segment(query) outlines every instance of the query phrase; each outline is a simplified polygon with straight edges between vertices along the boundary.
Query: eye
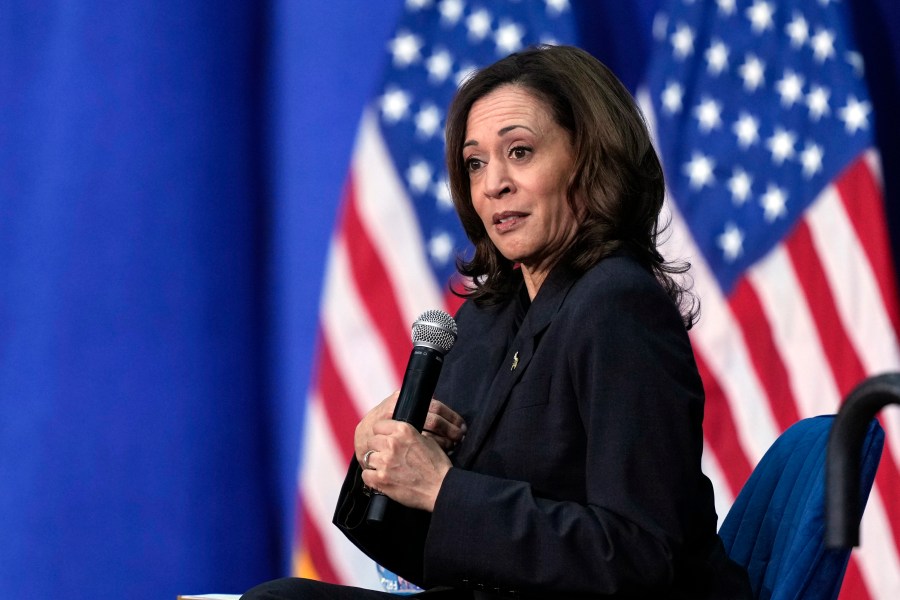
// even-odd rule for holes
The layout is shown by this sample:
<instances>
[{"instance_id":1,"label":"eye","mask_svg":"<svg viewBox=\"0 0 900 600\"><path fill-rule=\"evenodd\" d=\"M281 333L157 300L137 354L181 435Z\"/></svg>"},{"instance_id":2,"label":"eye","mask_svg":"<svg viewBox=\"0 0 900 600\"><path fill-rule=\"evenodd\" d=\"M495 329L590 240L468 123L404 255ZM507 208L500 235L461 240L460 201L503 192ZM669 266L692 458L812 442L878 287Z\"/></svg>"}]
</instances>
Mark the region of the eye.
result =
<instances>
[{"instance_id":1,"label":"eye","mask_svg":"<svg viewBox=\"0 0 900 600\"><path fill-rule=\"evenodd\" d=\"M523 146L517 146L512 148L509 152L509 156L514 159L518 160L522 160L526 158L532 151L531 147Z\"/></svg>"},{"instance_id":2,"label":"eye","mask_svg":"<svg viewBox=\"0 0 900 600\"><path fill-rule=\"evenodd\" d=\"M464 163L465 167L468 172L474 172L482 169L483 163L480 159L472 157L465 160Z\"/></svg>"}]
</instances>

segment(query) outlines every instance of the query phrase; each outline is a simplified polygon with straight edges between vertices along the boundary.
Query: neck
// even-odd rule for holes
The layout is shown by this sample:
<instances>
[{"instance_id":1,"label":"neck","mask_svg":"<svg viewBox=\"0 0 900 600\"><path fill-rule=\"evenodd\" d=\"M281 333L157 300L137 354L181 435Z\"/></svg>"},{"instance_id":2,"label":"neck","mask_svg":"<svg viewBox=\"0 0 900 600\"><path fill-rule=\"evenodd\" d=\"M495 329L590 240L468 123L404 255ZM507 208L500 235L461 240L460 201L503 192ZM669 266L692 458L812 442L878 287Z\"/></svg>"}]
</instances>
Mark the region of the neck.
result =
<instances>
[{"instance_id":1,"label":"neck","mask_svg":"<svg viewBox=\"0 0 900 600\"><path fill-rule=\"evenodd\" d=\"M521 264L521 268L524 281L529 297L533 302L541 286L546 279L552 266L547 268L535 269L530 268Z\"/></svg>"}]
</instances>

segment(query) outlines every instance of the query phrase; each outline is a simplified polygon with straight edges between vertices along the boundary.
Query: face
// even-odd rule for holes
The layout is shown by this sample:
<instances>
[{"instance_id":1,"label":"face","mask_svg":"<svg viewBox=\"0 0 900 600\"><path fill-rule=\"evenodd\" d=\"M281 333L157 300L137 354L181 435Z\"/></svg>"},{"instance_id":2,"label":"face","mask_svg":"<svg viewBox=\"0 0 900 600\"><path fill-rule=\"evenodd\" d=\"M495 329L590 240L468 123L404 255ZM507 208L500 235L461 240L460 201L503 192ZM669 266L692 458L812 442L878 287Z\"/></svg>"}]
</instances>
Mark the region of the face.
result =
<instances>
[{"instance_id":1,"label":"face","mask_svg":"<svg viewBox=\"0 0 900 600\"><path fill-rule=\"evenodd\" d=\"M520 263L526 275L543 278L572 240L577 228L577 220L567 200L567 186L574 165L574 151L567 131L554 121L549 106L524 88L513 85L504 85L473 103L468 116L463 158L468 173L473 204L492 242L506 259Z\"/></svg>"}]
</instances>

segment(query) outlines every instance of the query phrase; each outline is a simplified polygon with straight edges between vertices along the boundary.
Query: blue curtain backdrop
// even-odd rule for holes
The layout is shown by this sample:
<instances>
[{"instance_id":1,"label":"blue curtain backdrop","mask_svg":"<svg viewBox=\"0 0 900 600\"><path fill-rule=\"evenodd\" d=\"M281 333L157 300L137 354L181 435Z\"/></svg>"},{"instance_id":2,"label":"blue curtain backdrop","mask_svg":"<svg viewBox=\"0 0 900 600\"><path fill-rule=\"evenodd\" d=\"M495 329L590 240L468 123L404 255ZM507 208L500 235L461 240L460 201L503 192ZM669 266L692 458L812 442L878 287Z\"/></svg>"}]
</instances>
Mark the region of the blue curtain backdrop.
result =
<instances>
[{"instance_id":1,"label":"blue curtain backdrop","mask_svg":"<svg viewBox=\"0 0 900 600\"><path fill-rule=\"evenodd\" d=\"M177 593L239 592L260 580L287 574L302 410L314 347L323 262L361 109L373 89L402 0L306 2L130 0L0 1L0 544L0 597L173 598ZM893 232L900 221L900 116L900 10L894 0L848 0L859 30L877 113ZM656 2L574 1L584 46L610 65L633 89L641 79Z\"/></svg>"}]
</instances>

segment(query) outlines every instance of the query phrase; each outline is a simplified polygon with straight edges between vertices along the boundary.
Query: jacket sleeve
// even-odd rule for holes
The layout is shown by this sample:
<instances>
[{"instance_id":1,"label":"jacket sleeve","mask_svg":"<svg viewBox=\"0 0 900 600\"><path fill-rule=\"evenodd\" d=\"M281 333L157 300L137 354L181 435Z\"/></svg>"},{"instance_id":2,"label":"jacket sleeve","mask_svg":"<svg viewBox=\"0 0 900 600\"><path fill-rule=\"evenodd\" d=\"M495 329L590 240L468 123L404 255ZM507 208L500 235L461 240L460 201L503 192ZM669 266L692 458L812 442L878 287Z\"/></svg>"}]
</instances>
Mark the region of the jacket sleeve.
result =
<instances>
[{"instance_id":1,"label":"jacket sleeve","mask_svg":"<svg viewBox=\"0 0 900 600\"><path fill-rule=\"evenodd\" d=\"M340 492L333 522L351 542L379 564L417 585L422 585L423 560L425 537L429 524L430 514L424 511L411 509L394 502L390 503L381 524L373 525L366 522L366 513L370 499L369 493L362 482L360 465L353 456Z\"/></svg>"},{"instance_id":2,"label":"jacket sleeve","mask_svg":"<svg viewBox=\"0 0 900 600\"><path fill-rule=\"evenodd\" d=\"M646 594L670 589L689 529L700 523L708 537L710 496L692 507L705 480L700 471L702 390L689 342L677 311L655 281L620 277L602 281L593 295L567 299L577 305L553 322L558 331L546 334L541 344L560 344L542 351L554 367L551 403L575 403L578 417L568 431L539 430L539 439L520 439L516 461L538 461L549 446L570 445L584 467L584 496L577 498L554 498L551 493L536 494L533 484L455 468L448 473L438 496L425 547L425 578L429 584L481 586L502 591L549 591L573 594ZM511 415L501 415L497 428ZM704 516L694 520L693 510Z\"/></svg>"}]
</instances>

